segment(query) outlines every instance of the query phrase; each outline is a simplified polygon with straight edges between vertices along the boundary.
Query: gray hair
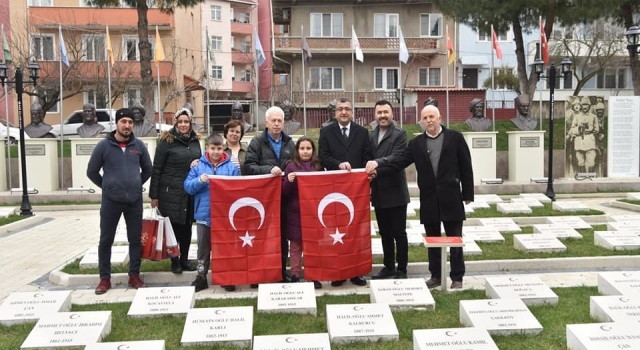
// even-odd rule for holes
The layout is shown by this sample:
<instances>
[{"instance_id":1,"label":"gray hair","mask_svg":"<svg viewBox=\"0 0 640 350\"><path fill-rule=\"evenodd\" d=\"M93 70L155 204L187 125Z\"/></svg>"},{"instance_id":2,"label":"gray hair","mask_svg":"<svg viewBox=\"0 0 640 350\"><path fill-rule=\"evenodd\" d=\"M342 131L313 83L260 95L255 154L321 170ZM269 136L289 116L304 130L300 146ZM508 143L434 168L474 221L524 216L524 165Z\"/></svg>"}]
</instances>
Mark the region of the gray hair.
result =
<instances>
[{"instance_id":1,"label":"gray hair","mask_svg":"<svg viewBox=\"0 0 640 350\"><path fill-rule=\"evenodd\" d=\"M265 113L265 118L268 120L272 115L276 114L279 116L284 118L284 113L283 109L277 106L271 106Z\"/></svg>"}]
</instances>

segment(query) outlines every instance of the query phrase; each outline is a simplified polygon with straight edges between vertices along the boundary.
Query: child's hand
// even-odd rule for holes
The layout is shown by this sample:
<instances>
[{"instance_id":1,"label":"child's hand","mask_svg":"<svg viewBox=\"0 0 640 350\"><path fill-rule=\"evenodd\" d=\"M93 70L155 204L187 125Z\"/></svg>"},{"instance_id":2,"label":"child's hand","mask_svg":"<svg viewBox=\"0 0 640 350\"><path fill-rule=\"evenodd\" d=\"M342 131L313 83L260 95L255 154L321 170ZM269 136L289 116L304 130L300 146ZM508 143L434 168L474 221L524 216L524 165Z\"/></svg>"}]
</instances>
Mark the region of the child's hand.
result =
<instances>
[{"instance_id":1,"label":"child's hand","mask_svg":"<svg viewBox=\"0 0 640 350\"><path fill-rule=\"evenodd\" d=\"M207 183L208 181L208 176L206 174L202 174L200 178L200 182L203 183Z\"/></svg>"},{"instance_id":2,"label":"child's hand","mask_svg":"<svg viewBox=\"0 0 640 350\"><path fill-rule=\"evenodd\" d=\"M191 168L192 168L198 165L199 161L199 159L195 159L191 162L190 167Z\"/></svg>"},{"instance_id":3,"label":"child's hand","mask_svg":"<svg viewBox=\"0 0 640 350\"><path fill-rule=\"evenodd\" d=\"M296 176L296 173L292 172L288 174L288 180L289 182L293 182Z\"/></svg>"}]
</instances>

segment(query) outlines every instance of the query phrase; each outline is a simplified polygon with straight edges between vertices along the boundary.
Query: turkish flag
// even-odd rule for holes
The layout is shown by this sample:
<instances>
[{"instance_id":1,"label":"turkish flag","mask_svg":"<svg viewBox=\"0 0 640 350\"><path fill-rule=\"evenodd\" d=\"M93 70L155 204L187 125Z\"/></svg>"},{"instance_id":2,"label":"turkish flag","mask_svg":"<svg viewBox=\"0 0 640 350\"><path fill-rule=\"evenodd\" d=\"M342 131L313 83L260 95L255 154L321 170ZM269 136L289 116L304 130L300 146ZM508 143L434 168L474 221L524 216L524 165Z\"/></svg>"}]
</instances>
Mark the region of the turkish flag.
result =
<instances>
[{"instance_id":1,"label":"turkish flag","mask_svg":"<svg viewBox=\"0 0 640 350\"><path fill-rule=\"evenodd\" d=\"M494 50L495 50L497 58L501 60L502 60L502 53L500 45L496 34L493 28L494 27L491 28L492 34L492 45Z\"/></svg>"},{"instance_id":2,"label":"turkish flag","mask_svg":"<svg viewBox=\"0 0 640 350\"><path fill-rule=\"evenodd\" d=\"M209 176L211 215L211 262L212 284L219 285L229 285L248 284L277 281L281 280L280 219L281 185L281 177L272 175L240 176Z\"/></svg>"},{"instance_id":3,"label":"turkish flag","mask_svg":"<svg viewBox=\"0 0 640 350\"><path fill-rule=\"evenodd\" d=\"M541 17L540 19L540 33L541 53L542 59L545 64L545 65L549 63L548 44L546 35L544 27L542 21Z\"/></svg>"},{"instance_id":4,"label":"turkish flag","mask_svg":"<svg viewBox=\"0 0 640 350\"><path fill-rule=\"evenodd\" d=\"M372 271L370 217L370 186L367 174L362 171L355 170L350 172L344 171L311 172L299 173L297 177L300 203L305 279L322 281L333 280L341 280L368 274Z\"/></svg>"}]
</instances>

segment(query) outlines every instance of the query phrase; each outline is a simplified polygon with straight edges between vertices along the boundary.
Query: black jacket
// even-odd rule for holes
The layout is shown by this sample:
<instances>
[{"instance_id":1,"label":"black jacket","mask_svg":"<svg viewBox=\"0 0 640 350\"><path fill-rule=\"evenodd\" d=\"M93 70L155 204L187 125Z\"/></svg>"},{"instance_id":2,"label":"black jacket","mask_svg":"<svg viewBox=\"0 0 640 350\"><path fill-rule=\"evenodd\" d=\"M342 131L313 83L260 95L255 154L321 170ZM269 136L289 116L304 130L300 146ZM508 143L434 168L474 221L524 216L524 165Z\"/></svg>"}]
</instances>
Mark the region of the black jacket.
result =
<instances>
[{"instance_id":1,"label":"black jacket","mask_svg":"<svg viewBox=\"0 0 640 350\"><path fill-rule=\"evenodd\" d=\"M126 144L124 152L115 137L115 130L96 145L90 158L87 169L87 177L104 191L102 195L114 201L132 203L142 198L142 184L148 180L152 171L151 159L145 144L132 135ZM102 168L103 175L99 174Z\"/></svg>"},{"instance_id":2,"label":"black jacket","mask_svg":"<svg viewBox=\"0 0 640 350\"><path fill-rule=\"evenodd\" d=\"M252 139L249 145L242 170L242 175L254 175L269 174L273 167L278 166L283 172L288 161L292 159L295 147L293 140L289 136L284 133L280 135L282 143L280 153L280 159L277 158L275 152L266 135L269 130L265 130L262 134Z\"/></svg>"},{"instance_id":3,"label":"black jacket","mask_svg":"<svg viewBox=\"0 0 640 350\"><path fill-rule=\"evenodd\" d=\"M406 205L410 200L405 171L404 169L399 170L388 167L380 167L377 173L377 177L371 182L371 202L374 207L379 208L391 208ZM407 138L406 131L393 125L388 128L379 144L378 141L380 128L378 127L370 133L370 142L375 158L379 158L392 155L401 155L407 147Z\"/></svg>"},{"instance_id":4,"label":"black jacket","mask_svg":"<svg viewBox=\"0 0 640 350\"><path fill-rule=\"evenodd\" d=\"M373 159L369 137L367 129L351 121L349 135L347 140L342 136L342 132L340 124L336 122L321 128L319 138L319 157L322 164L327 170L338 170L341 162L349 162L352 169L360 168L364 168L367 161Z\"/></svg>"},{"instance_id":5,"label":"black jacket","mask_svg":"<svg viewBox=\"0 0 640 350\"><path fill-rule=\"evenodd\" d=\"M158 199L161 215L170 217L172 223L181 224L188 224L193 222L193 199L184 189L184 181L189 173L191 161L201 158L202 152L198 137L193 131L188 139L184 139L177 135L177 131L173 128L161 134L159 139L154 158L149 194L150 199Z\"/></svg>"}]
</instances>

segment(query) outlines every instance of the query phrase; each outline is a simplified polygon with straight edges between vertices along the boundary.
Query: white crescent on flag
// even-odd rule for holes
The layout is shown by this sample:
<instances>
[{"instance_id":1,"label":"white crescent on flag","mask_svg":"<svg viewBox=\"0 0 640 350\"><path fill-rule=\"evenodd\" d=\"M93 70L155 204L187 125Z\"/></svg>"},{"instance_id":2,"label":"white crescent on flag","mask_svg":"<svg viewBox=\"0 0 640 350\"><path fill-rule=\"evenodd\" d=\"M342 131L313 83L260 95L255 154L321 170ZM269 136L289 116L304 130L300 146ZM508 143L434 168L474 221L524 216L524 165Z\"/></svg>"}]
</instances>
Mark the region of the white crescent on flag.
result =
<instances>
[{"instance_id":1,"label":"white crescent on flag","mask_svg":"<svg viewBox=\"0 0 640 350\"><path fill-rule=\"evenodd\" d=\"M234 216L237 211L238 210L244 207L252 207L257 210L260 215L260 224L257 229L260 229L264 222L265 216L265 211L264 207L261 202L254 198L250 197L243 197L235 201L230 207L228 217L230 223L235 230L237 230L234 223Z\"/></svg>"},{"instance_id":2,"label":"white crescent on flag","mask_svg":"<svg viewBox=\"0 0 640 350\"><path fill-rule=\"evenodd\" d=\"M350 217L349 223L346 225L348 226L352 223L354 216L354 207L352 202L345 194L339 193L333 192L335 193L330 193L323 198L318 205L318 210L317 214L320 221L322 225L326 228L326 226L323 220L323 213L326 207L327 206L332 203L340 203L344 205L349 209Z\"/></svg>"}]
</instances>

